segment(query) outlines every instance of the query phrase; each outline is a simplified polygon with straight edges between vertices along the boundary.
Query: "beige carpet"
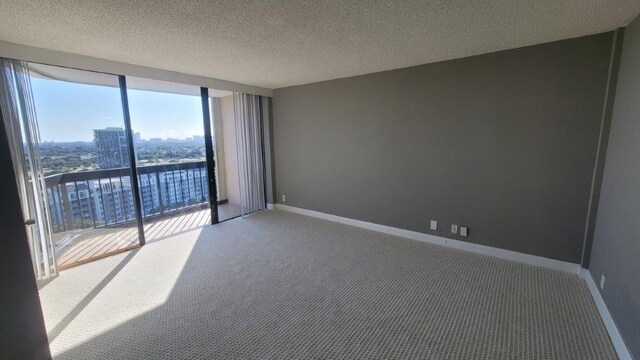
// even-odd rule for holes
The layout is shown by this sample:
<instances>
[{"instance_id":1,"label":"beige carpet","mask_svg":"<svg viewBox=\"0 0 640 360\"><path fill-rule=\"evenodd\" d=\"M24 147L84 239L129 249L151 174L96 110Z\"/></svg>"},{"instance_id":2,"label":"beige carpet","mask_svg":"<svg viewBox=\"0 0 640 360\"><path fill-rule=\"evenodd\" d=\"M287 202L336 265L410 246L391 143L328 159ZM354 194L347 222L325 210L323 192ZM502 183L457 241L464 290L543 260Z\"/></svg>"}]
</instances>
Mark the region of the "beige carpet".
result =
<instances>
[{"instance_id":1,"label":"beige carpet","mask_svg":"<svg viewBox=\"0 0 640 360\"><path fill-rule=\"evenodd\" d=\"M54 358L64 359L356 358L491 359L615 359L615 354L585 284L577 276L386 235L280 211L268 211L250 217L202 228L149 244L138 250L70 269L40 290Z\"/></svg>"}]
</instances>

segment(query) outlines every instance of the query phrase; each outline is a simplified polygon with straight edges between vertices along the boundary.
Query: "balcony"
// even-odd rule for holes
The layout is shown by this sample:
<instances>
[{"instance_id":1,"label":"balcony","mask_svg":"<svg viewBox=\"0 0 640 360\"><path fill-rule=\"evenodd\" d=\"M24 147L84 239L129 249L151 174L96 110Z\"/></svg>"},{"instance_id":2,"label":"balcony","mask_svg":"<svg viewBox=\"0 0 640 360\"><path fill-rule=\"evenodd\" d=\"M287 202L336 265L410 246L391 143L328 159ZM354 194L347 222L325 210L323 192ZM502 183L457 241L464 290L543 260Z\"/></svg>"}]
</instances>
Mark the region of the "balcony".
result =
<instances>
[{"instance_id":1,"label":"balcony","mask_svg":"<svg viewBox=\"0 0 640 360\"><path fill-rule=\"evenodd\" d=\"M49 203L54 242L58 259L59 268L63 269L137 247L138 243L137 225L130 178L129 167L52 175L45 179ZM137 167L140 192L141 206L146 240L151 241L199 227L211 223L206 162L195 162ZM230 217L240 212L237 206L229 204L220 204L218 208L221 216Z\"/></svg>"}]
</instances>

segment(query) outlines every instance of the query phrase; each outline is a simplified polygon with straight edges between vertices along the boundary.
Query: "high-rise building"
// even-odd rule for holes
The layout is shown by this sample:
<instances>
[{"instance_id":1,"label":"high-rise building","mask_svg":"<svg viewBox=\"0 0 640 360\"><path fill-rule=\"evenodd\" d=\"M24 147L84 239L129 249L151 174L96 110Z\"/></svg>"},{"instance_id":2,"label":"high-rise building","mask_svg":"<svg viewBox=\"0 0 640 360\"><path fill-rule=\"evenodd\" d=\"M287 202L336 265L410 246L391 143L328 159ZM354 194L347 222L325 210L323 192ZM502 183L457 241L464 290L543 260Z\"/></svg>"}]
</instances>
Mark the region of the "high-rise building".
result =
<instances>
[{"instance_id":1,"label":"high-rise building","mask_svg":"<svg viewBox=\"0 0 640 360\"><path fill-rule=\"evenodd\" d=\"M94 142L98 150L98 157L100 168L104 169L111 168L116 168L129 166L129 159L126 133L123 128L113 127L108 127L104 129L94 129Z\"/></svg>"}]
</instances>

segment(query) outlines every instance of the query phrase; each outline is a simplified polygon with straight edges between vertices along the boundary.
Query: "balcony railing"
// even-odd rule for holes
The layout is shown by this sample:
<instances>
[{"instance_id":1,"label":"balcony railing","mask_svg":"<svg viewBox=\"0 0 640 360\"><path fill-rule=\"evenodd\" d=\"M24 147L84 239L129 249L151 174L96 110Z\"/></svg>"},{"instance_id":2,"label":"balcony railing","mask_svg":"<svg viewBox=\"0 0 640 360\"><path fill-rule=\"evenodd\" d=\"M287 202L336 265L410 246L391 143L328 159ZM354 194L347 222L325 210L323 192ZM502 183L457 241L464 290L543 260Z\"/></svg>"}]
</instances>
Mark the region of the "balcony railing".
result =
<instances>
[{"instance_id":1,"label":"balcony railing","mask_svg":"<svg viewBox=\"0 0 640 360\"><path fill-rule=\"evenodd\" d=\"M78 229L122 226L136 220L129 167L51 175L45 178L54 233ZM206 161L146 166L137 167L143 219L149 220L189 209L206 206L209 200L207 178Z\"/></svg>"}]
</instances>

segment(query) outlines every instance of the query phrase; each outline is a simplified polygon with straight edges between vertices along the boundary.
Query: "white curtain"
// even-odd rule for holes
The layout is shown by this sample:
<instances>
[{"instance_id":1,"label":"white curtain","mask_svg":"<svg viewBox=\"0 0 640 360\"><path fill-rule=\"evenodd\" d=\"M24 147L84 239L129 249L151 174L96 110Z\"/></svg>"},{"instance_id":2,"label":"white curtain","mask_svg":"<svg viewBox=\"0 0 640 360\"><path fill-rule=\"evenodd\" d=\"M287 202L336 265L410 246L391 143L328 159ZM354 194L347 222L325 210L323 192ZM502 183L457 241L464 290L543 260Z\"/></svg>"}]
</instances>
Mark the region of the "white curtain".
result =
<instances>
[{"instance_id":1,"label":"white curtain","mask_svg":"<svg viewBox=\"0 0 640 360\"><path fill-rule=\"evenodd\" d=\"M39 132L32 92L28 66L27 62L10 59L0 58L0 107L2 111L2 116L9 141L23 213L25 220L34 220L35 224L27 226L27 230L35 274L38 279L44 279L57 275L57 264L53 242L48 202L48 198L40 160L39 143Z\"/></svg>"},{"instance_id":2,"label":"white curtain","mask_svg":"<svg viewBox=\"0 0 640 360\"><path fill-rule=\"evenodd\" d=\"M238 177L240 193L241 210L243 216L265 209L264 175L263 160L263 144L262 121L260 101L261 96L241 93L234 93L233 97L234 103L234 108L236 132L236 143L238 158Z\"/></svg>"}]
</instances>

